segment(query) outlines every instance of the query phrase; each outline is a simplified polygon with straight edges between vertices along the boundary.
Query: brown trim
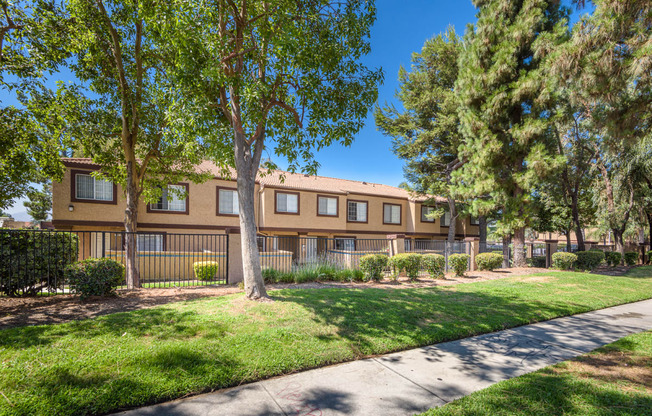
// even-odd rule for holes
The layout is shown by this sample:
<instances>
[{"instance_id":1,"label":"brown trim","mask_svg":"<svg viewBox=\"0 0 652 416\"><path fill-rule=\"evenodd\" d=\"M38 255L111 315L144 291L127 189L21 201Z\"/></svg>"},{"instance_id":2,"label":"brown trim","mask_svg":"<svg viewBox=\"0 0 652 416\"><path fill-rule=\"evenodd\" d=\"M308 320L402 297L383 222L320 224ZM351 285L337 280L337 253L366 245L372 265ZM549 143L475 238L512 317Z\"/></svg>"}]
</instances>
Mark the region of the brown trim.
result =
<instances>
[{"instance_id":1,"label":"brown trim","mask_svg":"<svg viewBox=\"0 0 652 416\"><path fill-rule=\"evenodd\" d=\"M235 191L237 196L237 188L232 188L221 186L216 186L216 216L233 217L237 217L240 215L238 214L228 214L220 213L219 210L219 196L220 190L226 190Z\"/></svg>"},{"instance_id":2,"label":"brown trim","mask_svg":"<svg viewBox=\"0 0 652 416\"><path fill-rule=\"evenodd\" d=\"M377 197L385 199L393 199L405 201L409 201L411 199L408 197L403 197L389 196L379 193L373 193L351 192L338 192L323 190L318 190L306 188L287 187L283 187L278 185L264 185L265 189L272 189L285 191L286 190L296 190L302 192L307 192L324 194L341 195L353 195L368 196Z\"/></svg>"},{"instance_id":3,"label":"brown trim","mask_svg":"<svg viewBox=\"0 0 652 416\"><path fill-rule=\"evenodd\" d=\"M76 198L76 176L81 174L85 175L89 175L94 171L84 170L71 170L71 177L70 181L71 185L70 201L73 202L83 203L98 204L106 204L117 205L117 185L112 182L113 188L113 199L109 201L90 199Z\"/></svg>"},{"instance_id":4,"label":"brown trim","mask_svg":"<svg viewBox=\"0 0 652 416\"><path fill-rule=\"evenodd\" d=\"M347 199L346 204L346 219L347 223L352 223L367 224L369 221L369 201L361 200ZM366 221L353 221L349 220L348 211L349 213L348 208L349 202L365 203L367 206L367 210Z\"/></svg>"},{"instance_id":5,"label":"brown trim","mask_svg":"<svg viewBox=\"0 0 652 416\"><path fill-rule=\"evenodd\" d=\"M316 215L320 217L340 218L339 217L339 196L330 194L332 195L317 194L316 197ZM336 199L336 215L320 214L319 212L319 198L323 198Z\"/></svg>"},{"instance_id":6,"label":"brown trim","mask_svg":"<svg viewBox=\"0 0 652 416\"><path fill-rule=\"evenodd\" d=\"M77 168L96 171L96 170L100 170L101 166L101 165L94 163L73 162L69 161L62 161L63 165L66 167L73 168Z\"/></svg>"},{"instance_id":7,"label":"brown trim","mask_svg":"<svg viewBox=\"0 0 652 416\"><path fill-rule=\"evenodd\" d=\"M430 221L424 221L423 218L424 217L423 213L423 209L426 208L436 208L431 206L420 204L420 212L419 221L422 223L430 224L434 224L436 223L436 219L434 218Z\"/></svg>"},{"instance_id":8,"label":"brown trim","mask_svg":"<svg viewBox=\"0 0 652 416\"><path fill-rule=\"evenodd\" d=\"M199 224L181 224L177 223L173 224L163 223L152 223L138 222L138 228L151 228L174 229L221 230L231 230L235 228L231 226L218 226ZM53 224L56 228L60 227L81 226L113 227L117 227L124 228L124 223L117 221L97 221L75 220L53 220Z\"/></svg>"},{"instance_id":9,"label":"brown trim","mask_svg":"<svg viewBox=\"0 0 652 416\"><path fill-rule=\"evenodd\" d=\"M304 188L289 187L285 187L276 185L267 185L263 184L264 188L265 189L282 191L283 193L294 192L303 192L316 193L334 195L346 195L346 192L335 192L324 190L316 190Z\"/></svg>"},{"instance_id":10,"label":"brown trim","mask_svg":"<svg viewBox=\"0 0 652 416\"><path fill-rule=\"evenodd\" d=\"M400 226L402 225L402 204L383 203L383 213L382 211L383 219L382 217L384 226L385 225L389 225ZM384 214L386 205L393 206L398 206L399 208L399 223L391 223L385 222Z\"/></svg>"},{"instance_id":11,"label":"brown trim","mask_svg":"<svg viewBox=\"0 0 652 416\"><path fill-rule=\"evenodd\" d=\"M150 203L146 205L146 212L153 214L172 214L185 215L189 215L189 183L179 183L168 185L181 185L186 188L185 211L180 211L162 210L152 209L151 206L152 204Z\"/></svg>"},{"instance_id":12,"label":"brown trim","mask_svg":"<svg viewBox=\"0 0 652 416\"><path fill-rule=\"evenodd\" d=\"M283 191L275 190L274 193L274 210L275 214L284 215L300 215L300 193L298 192ZM284 194L297 195L297 212L279 212L277 208L277 194L280 194L278 193Z\"/></svg>"},{"instance_id":13,"label":"brown trim","mask_svg":"<svg viewBox=\"0 0 652 416\"><path fill-rule=\"evenodd\" d=\"M385 199L394 199L404 201L409 201L409 197L399 197L389 196L382 194L367 193L357 192L347 192L348 195L352 195L369 196L377 197Z\"/></svg>"}]
</instances>

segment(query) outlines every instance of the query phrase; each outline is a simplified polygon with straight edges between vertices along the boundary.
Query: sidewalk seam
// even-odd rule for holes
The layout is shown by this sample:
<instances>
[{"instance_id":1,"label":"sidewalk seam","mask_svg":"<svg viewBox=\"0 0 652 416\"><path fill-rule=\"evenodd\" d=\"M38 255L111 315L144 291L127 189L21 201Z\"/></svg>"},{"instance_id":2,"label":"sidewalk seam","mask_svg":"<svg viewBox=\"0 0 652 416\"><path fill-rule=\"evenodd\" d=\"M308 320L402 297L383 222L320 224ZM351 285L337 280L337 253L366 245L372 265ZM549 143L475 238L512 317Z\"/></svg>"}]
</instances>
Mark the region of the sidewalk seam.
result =
<instances>
[{"instance_id":1,"label":"sidewalk seam","mask_svg":"<svg viewBox=\"0 0 652 416\"><path fill-rule=\"evenodd\" d=\"M288 416L286 412L284 410L265 386L264 385L262 382L257 383L263 388L268 395L277 406L281 412L284 416Z\"/></svg>"},{"instance_id":2,"label":"sidewalk seam","mask_svg":"<svg viewBox=\"0 0 652 416\"><path fill-rule=\"evenodd\" d=\"M412 380L400 373L389 367L380 361L376 358L373 358L373 361L375 361L382 366L397 375L411 383L424 390L436 397L440 400L445 404L449 403L449 402L430 390L416 382Z\"/></svg>"}]
</instances>

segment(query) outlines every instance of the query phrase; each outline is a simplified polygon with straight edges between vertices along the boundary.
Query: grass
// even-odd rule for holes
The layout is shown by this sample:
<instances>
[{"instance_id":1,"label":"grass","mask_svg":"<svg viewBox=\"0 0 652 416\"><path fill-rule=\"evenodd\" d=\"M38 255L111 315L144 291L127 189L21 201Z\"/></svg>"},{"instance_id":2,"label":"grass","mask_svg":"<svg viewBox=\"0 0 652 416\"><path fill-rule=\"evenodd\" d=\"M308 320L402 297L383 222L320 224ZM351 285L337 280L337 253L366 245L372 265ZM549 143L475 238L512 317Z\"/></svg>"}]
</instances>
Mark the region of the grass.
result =
<instances>
[{"instance_id":1,"label":"grass","mask_svg":"<svg viewBox=\"0 0 652 416\"><path fill-rule=\"evenodd\" d=\"M640 334L632 335L582 356L511 380L504 381L438 408L426 412L422 416L500 415L520 416L539 415L566 415L570 416L599 415L650 415L652 408L652 332L645 332Z\"/></svg>"},{"instance_id":2,"label":"grass","mask_svg":"<svg viewBox=\"0 0 652 416\"><path fill-rule=\"evenodd\" d=\"M453 286L419 289L299 289L273 291L274 303L247 302L241 294L176 303L149 309L115 314L63 324L14 328L0 331L0 414L33 415L101 414L235 385L277 375L343 361L445 341L639 300L652 298L652 267L637 269L636 276L619 277L567 272L557 272Z\"/></svg>"}]
</instances>

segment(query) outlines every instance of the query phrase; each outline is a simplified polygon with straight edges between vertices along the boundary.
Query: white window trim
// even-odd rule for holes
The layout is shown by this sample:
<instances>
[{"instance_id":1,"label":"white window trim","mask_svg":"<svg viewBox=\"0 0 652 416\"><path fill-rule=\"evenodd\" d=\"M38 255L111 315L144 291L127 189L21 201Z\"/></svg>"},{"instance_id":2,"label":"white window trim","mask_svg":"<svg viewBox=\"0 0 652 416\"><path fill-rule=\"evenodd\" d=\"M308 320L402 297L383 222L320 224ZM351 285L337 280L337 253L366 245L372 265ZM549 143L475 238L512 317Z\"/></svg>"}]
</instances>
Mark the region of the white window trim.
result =
<instances>
[{"instance_id":1,"label":"white window trim","mask_svg":"<svg viewBox=\"0 0 652 416\"><path fill-rule=\"evenodd\" d=\"M237 190L233 189L218 189L219 198L218 203L218 213L222 215L239 215L239 203ZM226 212L222 211L222 204L223 200L221 192L229 192L233 194L232 201L231 212Z\"/></svg>"},{"instance_id":2,"label":"white window trim","mask_svg":"<svg viewBox=\"0 0 652 416\"><path fill-rule=\"evenodd\" d=\"M187 211L187 196L183 199L178 199L176 195L172 193L172 200L167 199L168 192L162 193L161 200L167 201L167 208L157 208L156 206L159 202L150 204L150 211L167 212L174 212L183 213ZM171 209L170 204L176 202L183 202L183 209ZM177 188L183 190L184 192L187 190L185 185L168 185L167 190L171 188Z\"/></svg>"},{"instance_id":3,"label":"white window trim","mask_svg":"<svg viewBox=\"0 0 652 416\"><path fill-rule=\"evenodd\" d=\"M338 198L334 197L318 196L317 198L317 202L318 214L321 216L331 216L335 217L338 216ZM320 208L320 200L323 200L322 199L326 200L326 212L321 212L319 208ZM330 200L334 201L334 208L335 208L333 213L329 213L328 211L329 205L328 201L332 201Z\"/></svg>"},{"instance_id":4,"label":"white window trim","mask_svg":"<svg viewBox=\"0 0 652 416\"><path fill-rule=\"evenodd\" d=\"M354 222L367 223L368 221L368 202L364 201L347 201L347 214L346 212L348 222ZM364 209L365 216L364 220L359 219L360 211L357 207L356 208L356 217L355 219L351 219L350 212L349 207L350 209L350 204L357 204L355 205L357 206L364 205L365 207L365 211Z\"/></svg>"},{"instance_id":5,"label":"white window trim","mask_svg":"<svg viewBox=\"0 0 652 416\"><path fill-rule=\"evenodd\" d=\"M391 204L385 203L383 206L383 224L399 225L403 222L401 220L402 210L402 206L399 204ZM398 208L398 219L397 221L393 221L394 213L394 208ZM386 221L386 216L387 212L385 211L389 208L390 212L389 219L389 221Z\"/></svg>"},{"instance_id":6,"label":"white window trim","mask_svg":"<svg viewBox=\"0 0 652 416\"><path fill-rule=\"evenodd\" d=\"M300 199L298 194L285 192L276 192L275 197L276 198L275 205L276 211L277 213L292 214L299 214L299 203ZM296 199L296 210L290 210L289 208L288 197L292 197ZM285 210L281 210L281 205L279 202L279 196L283 195L286 197L285 206Z\"/></svg>"},{"instance_id":7,"label":"white window trim","mask_svg":"<svg viewBox=\"0 0 652 416\"><path fill-rule=\"evenodd\" d=\"M112 182L102 179L98 179L90 174L80 173L75 173L75 199L80 200L97 201L108 202L113 201L114 196L113 193L114 191ZM87 177L92 179L93 187L93 197L91 198L83 197L79 196L79 177ZM106 199L100 198L97 197L96 181L106 182L109 186L110 192L110 198Z\"/></svg>"}]
</instances>

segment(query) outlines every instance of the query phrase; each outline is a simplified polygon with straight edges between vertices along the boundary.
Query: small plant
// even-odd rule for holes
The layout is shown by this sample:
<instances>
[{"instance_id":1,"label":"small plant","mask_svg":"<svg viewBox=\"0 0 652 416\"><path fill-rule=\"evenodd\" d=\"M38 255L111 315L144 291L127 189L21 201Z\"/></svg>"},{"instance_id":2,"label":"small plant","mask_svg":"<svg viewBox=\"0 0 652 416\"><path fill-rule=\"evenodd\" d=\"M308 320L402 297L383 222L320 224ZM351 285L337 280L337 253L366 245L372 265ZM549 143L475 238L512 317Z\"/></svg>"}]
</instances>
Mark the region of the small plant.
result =
<instances>
[{"instance_id":1,"label":"small plant","mask_svg":"<svg viewBox=\"0 0 652 416\"><path fill-rule=\"evenodd\" d=\"M633 266L637 264L639 259L639 253L637 252L626 252L624 255L624 259L627 266Z\"/></svg>"},{"instance_id":2,"label":"small plant","mask_svg":"<svg viewBox=\"0 0 652 416\"><path fill-rule=\"evenodd\" d=\"M402 253L394 256L390 258L389 264L394 268L396 277L401 270L405 270L406 275L412 280L416 279L418 275L420 267L421 259L421 255L414 253Z\"/></svg>"},{"instance_id":3,"label":"small plant","mask_svg":"<svg viewBox=\"0 0 652 416\"><path fill-rule=\"evenodd\" d=\"M422 256L421 263L421 267L428 271L428 272L432 278L443 278L445 270L445 258L443 255L435 254L426 254Z\"/></svg>"},{"instance_id":4,"label":"small plant","mask_svg":"<svg viewBox=\"0 0 652 416\"><path fill-rule=\"evenodd\" d=\"M650 264L652 263L652 249L650 252L649 250L646 254L647 259L647 263Z\"/></svg>"},{"instance_id":5,"label":"small plant","mask_svg":"<svg viewBox=\"0 0 652 416\"><path fill-rule=\"evenodd\" d=\"M487 270L491 271L498 268L502 267L503 257L501 254L491 253L481 253L476 256L475 260L479 270Z\"/></svg>"},{"instance_id":6,"label":"small plant","mask_svg":"<svg viewBox=\"0 0 652 416\"><path fill-rule=\"evenodd\" d=\"M605 256L606 262L609 265L613 267L620 265L622 257L620 252L605 252Z\"/></svg>"},{"instance_id":7,"label":"small plant","mask_svg":"<svg viewBox=\"0 0 652 416\"><path fill-rule=\"evenodd\" d=\"M105 296L114 294L118 286L124 283L125 271L125 266L114 260L106 258L90 258L85 260L77 262L66 267L65 271L66 279L69 284L71 292L79 294L83 300L90 296Z\"/></svg>"},{"instance_id":8,"label":"small plant","mask_svg":"<svg viewBox=\"0 0 652 416\"><path fill-rule=\"evenodd\" d=\"M381 280L384 269L387 267L389 259L386 255L382 254L369 254L361 257L359 263L360 270L363 272L367 280L377 280L375 281Z\"/></svg>"},{"instance_id":9,"label":"small plant","mask_svg":"<svg viewBox=\"0 0 652 416\"><path fill-rule=\"evenodd\" d=\"M456 276L463 277L465 272L468 267L468 263L470 256L466 254L453 254L448 257L449 264L455 272Z\"/></svg>"},{"instance_id":10,"label":"small plant","mask_svg":"<svg viewBox=\"0 0 652 416\"><path fill-rule=\"evenodd\" d=\"M583 270L592 270L601 265L605 258L605 253L599 250L591 250L589 251L581 251L576 253L577 257L576 268Z\"/></svg>"},{"instance_id":11,"label":"small plant","mask_svg":"<svg viewBox=\"0 0 652 416\"><path fill-rule=\"evenodd\" d=\"M571 270L576 262L578 257L574 253L562 252L557 252L552 255L552 266L557 269L564 270Z\"/></svg>"},{"instance_id":12,"label":"small plant","mask_svg":"<svg viewBox=\"0 0 652 416\"><path fill-rule=\"evenodd\" d=\"M193 268L196 279L202 281L210 281L214 280L217 274L219 267L219 263L212 261L203 261L201 262L193 262Z\"/></svg>"},{"instance_id":13,"label":"small plant","mask_svg":"<svg viewBox=\"0 0 652 416\"><path fill-rule=\"evenodd\" d=\"M545 268L546 266L546 257L544 256L534 256L534 257L527 259L527 262L530 267L539 268Z\"/></svg>"},{"instance_id":14,"label":"small plant","mask_svg":"<svg viewBox=\"0 0 652 416\"><path fill-rule=\"evenodd\" d=\"M265 284L278 283L280 280L280 276L281 272L275 269L271 268L264 268L266 269L262 269L262 276Z\"/></svg>"}]
</instances>

